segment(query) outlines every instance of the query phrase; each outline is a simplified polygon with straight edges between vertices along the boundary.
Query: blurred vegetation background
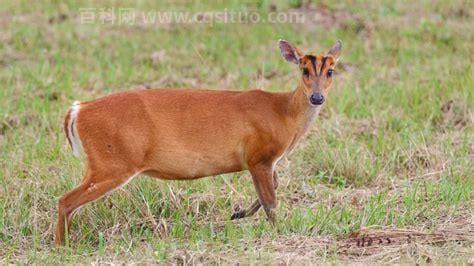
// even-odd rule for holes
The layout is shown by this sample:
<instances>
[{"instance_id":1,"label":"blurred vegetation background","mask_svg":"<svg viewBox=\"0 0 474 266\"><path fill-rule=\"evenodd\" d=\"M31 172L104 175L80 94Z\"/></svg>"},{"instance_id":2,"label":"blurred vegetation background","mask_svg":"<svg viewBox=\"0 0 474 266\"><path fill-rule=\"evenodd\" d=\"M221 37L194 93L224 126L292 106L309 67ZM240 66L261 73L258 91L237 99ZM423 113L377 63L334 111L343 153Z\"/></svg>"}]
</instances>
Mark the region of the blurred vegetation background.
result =
<instances>
[{"instance_id":1,"label":"blurred vegetation background","mask_svg":"<svg viewBox=\"0 0 474 266\"><path fill-rule=\"evenodd\" d=\"M0 261L4 263L108 263L128 261L151 263L248 263L256 261L274 263L312 263L322 261L378 260L388 262L395 256L399 262L472 262L474 258L472 222L474 177L474 93L473 70L474 38L473 1L278 1L79 1L2 1L0 5L0 217ZM282 37L305 51L325 53L338 38L343 42L342 58L338 64L332 92L312 129L290 158L290 167L279 169L281 185L277 193L279 226L270 228L263 213L238 221L229 221L233 209L249 205L256 196L249 174L245 172L186 182L171 182L139 177L124 189L85 207L74 219L70 248L54 249L52 240L58 198L78 183L84 173L81 160L73 157L61 127L65 112L74 100L84 101L122 90L172 87L282 91L294 90L299 75L296 67L282 60L276 43ZM408 228L428 232L453 225L471 240L446 241L439 245L405 245L379 250L370 256L356 256L338 251L337 242L359 228L370 226L386 228ZM168 23L150 23L141 16L169 12L190 15L190 23L180 23L177 18ZM258 17L259 22L222 23L217 16L205 20L217 13L238 13ZM270 23L269 18L276 15L297 21ZM134 17L133 23L118 20L122 11Z\"/></svg>"}]
</instances>

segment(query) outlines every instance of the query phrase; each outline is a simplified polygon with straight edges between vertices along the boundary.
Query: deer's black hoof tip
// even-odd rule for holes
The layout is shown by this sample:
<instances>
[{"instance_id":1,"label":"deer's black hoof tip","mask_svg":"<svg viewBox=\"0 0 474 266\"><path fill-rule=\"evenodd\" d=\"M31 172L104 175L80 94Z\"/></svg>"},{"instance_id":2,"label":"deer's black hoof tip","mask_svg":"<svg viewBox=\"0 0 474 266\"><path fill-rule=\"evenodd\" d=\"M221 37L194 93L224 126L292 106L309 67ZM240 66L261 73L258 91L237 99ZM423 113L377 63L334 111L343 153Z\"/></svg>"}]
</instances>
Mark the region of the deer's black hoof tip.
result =
<instances>
[{"instance_id":1,"label":"deer's black hoof tip","mask_svg":"<svg viewBox=\"0 0 474 266\"><path fill-rule=\"evenodd\" d=\"M231 220L240 219L245 217L245 211L239 211L234 213L233 213L231 217Z\"/></svg>"}]
</instances>

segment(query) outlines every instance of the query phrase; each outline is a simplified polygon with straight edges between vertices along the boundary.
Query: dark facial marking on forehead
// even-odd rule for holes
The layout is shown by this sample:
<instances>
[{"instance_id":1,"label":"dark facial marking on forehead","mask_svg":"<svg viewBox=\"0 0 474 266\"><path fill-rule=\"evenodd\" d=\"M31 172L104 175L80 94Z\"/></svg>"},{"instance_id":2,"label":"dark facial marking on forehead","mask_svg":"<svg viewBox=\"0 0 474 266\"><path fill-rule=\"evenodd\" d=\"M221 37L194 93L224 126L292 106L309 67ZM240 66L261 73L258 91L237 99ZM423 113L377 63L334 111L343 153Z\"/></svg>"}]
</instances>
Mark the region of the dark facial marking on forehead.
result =
<instances>
[{"instance_id":1,"label":"dark facial marking on forehead","mask_svg":"<svg viewBox=\"0 0 474 266\"><path fill-rule=\"evenodd\" d=\"M334 60L332 56L314 55L305 55L304 58L303 62L305 63L309 60L311 64L315 74L317 76L321 75L325 67L328 66L328 67L334 64Z\"/></svg>"},{"instance_id":2,"label":"dark facial marking on forehead","mask_svg":"<svg viewBox=\"0 0 474 266\"><path fill-rule=\"evenodd\" d=\"M311 62L312 66L314 70L315 75L317 75L316 66L316 62L317 58L315 56L311 55L307 55L307 57Z\"/></svg>"},{"instance_id":3,"label":"dark facial marking on forehead","mask_svg":"<svg viewBox=\"0 0 474 266\"><path fill-rule=\"evenodd\" d=\"M328 57L323 57L322 60L321 69L320 70L320 74L321 74L324 68L327 58Z\"/></svg>"}]
</instances>

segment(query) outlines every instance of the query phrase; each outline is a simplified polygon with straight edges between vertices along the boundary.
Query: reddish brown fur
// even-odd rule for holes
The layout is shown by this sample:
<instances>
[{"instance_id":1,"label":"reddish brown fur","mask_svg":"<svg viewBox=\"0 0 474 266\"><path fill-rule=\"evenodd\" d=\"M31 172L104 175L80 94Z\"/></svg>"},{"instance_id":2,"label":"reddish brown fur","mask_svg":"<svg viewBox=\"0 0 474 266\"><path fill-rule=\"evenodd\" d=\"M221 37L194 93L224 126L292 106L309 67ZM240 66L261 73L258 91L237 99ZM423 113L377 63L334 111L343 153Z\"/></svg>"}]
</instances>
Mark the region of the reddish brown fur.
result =
<instances>
[{"instance_id":1,"label":"reddish brown fur","mask_svg":"<svg viewBox=\"0 0 474 266\"><path fill-rule=\"evenodd\" d=\"M259 199L248 210L234 214L233 218L239 218L251 215L263 206L270 221L274 222L274 210L276 206L275 190L277 186L277 178L273 168L280 158L288 155L308 128L319 109L309 103L308 98L313 90L311 86L315 81L323 83L322 91L325 96L329 91L332 79L323 78L312 70L310 77L302 77L296 89L292 92L274 93L257 90L244 92L230 91L163 89L140 90L113 94L90 102L81 103L75 122L77 134L87 158L87 172L80 185L60 198L58 212L58 223L56 231L56 244L63 244L65 226L69 226L75 211L84 204L101 197L129 181L132 176L141 173L164 179L185 180L244 170L250 170ZM336 60L331 55L327 55L326 63L323 67L323 72L334 66ZM300 68L309 67L311 63L307 56L299 55ZM72 112L68 111L64 124L67 135ZM318 62L322 62L323 55L314 55Z\"/></svg>"}]
</instances>

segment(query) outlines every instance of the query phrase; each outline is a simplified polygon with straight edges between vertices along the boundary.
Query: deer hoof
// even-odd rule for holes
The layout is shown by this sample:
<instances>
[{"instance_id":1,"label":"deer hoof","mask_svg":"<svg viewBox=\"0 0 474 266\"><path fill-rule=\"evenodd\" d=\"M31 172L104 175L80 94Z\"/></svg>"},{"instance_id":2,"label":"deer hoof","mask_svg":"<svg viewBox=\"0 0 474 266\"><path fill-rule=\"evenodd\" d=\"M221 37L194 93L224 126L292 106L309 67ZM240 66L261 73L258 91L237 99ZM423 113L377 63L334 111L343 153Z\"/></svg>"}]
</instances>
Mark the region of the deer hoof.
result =
<instances>
[{"instance_id":1,"label":"deer hoof","mask_svg":"<svg viewBox=\"0 0 474 266\"><path fill-rule=\"evenodd\" d=\"M243 211L238 211L232 214L231 219L232 220L244 218L246 213L245 210L241 210Z\"/></svg>"}]
</instances>

